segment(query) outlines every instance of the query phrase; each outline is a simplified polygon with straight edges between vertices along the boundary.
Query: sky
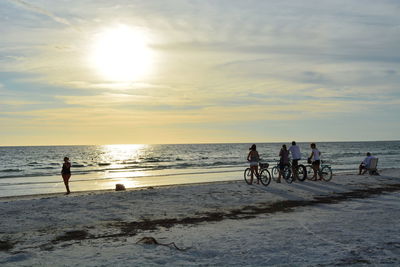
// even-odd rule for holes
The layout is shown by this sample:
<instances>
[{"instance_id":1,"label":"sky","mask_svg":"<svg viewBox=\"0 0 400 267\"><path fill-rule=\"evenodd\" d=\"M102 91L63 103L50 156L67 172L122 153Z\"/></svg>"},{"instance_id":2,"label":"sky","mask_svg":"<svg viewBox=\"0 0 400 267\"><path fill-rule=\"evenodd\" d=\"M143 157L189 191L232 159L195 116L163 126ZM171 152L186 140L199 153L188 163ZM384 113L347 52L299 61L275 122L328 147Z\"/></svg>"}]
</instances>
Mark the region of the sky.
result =
<instances>
[{"instance_id":1,"label":"sky","mask_svg":"<svg viewBox=\"0 0 400 267\"><path fill-rule=\"evenodd\" d=\"M334 0L264 0L132 0L128 1L0 0L0 145L154 144L171 143L193 143L321 141L351 141L400 140L400 0Z\"/></svg>"}]
</instances>

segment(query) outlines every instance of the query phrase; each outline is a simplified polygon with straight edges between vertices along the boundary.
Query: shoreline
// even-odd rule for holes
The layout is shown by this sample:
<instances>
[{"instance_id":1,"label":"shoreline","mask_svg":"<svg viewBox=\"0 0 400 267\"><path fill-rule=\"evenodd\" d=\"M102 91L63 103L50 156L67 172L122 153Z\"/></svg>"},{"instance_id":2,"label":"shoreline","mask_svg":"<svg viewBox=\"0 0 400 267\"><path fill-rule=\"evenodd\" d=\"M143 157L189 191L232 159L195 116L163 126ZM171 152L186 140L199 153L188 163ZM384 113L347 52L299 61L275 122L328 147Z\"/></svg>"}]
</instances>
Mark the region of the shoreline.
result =
<instances>
[{"instance_id":1,"label":"shoreline","mask_svg":"<svg viewBox=\"0 0 400 267\"><path fill-rule=\"evenodd\" d=\"M70 188L72 192L71 196L90 194L97 194L103 192L111 192L115 191L115 185L120 183L125 185L126 191L137 190L144 190L147 188L153 188L173 186L191 185L226 182L243 180L243 174L241 168L240 170L230 171L206 172L202 171L186 173L182 173L163 175L158 174L138 177L129 177L107 178L85 175L86 179L81 175L73 175L70 181ZM8 195L0 196L0 202L17 200L22 199L35 199L43 197L57 197L65 195L65 189L61 178L57 176L34 177L38 178L52 179L53 186L49 186L39 191L48 191L49 192L31 193L26 194L22 189L13 189L17 192L22 190L23 194ZM347 171L333 173L333 177L353 174L353 172ZM275 181L271 180L269 187L273 185ZM25 189L31 191L36 191L33 189ZM185 177L191 176L190 180ZM160 179L154 179L155 176ZM43 183L48 185L48 182Z\"/></svg>"},{"instance_id":2,"label":"shoreline","mask_svg":"<svg viewBox=\"0 0 400 267\"><path fill-rule=\"evenodd\" d=\"M87 195L94 195L117 192L115 188L102 189L84 190L72 191L71 195L66 195L65 192L44 193L34 194L21 195L7 196L0 196L0 202L37 199L46 198L65 197L69 197ZM243 178L236 178L238 179L221 180L198 182L171 183L167 184L153 185L148 185L133 187L126 187L126 190L122 191L123 192L135 191L142 190L162 188L175 187L194 185L201 185L214 184L236 182L244 181ZM332 180L334 181L335 177L346 176L350 176L357 175L352 172L347 171L342 173L334 173ZM271 177L271 182L266 188L273 186L276 184ZM389 169L381 169L380 172L390 171L395 168L391 168ZM63 187L64 186L61 181L57 183ZM89 182L93 181L93 179L90 179L84 182ZM209 175L215 175L215 173L206 173ZM75 181L70 181L70 188L71 184ZM304 182L302 182L296 182L300 184ZM119 182L115 182L114 187L117 183ZM306 181L311 182L313 181L306 180ZM178 174L179 176L182 174Z\"/></svg>"}]
</instances>

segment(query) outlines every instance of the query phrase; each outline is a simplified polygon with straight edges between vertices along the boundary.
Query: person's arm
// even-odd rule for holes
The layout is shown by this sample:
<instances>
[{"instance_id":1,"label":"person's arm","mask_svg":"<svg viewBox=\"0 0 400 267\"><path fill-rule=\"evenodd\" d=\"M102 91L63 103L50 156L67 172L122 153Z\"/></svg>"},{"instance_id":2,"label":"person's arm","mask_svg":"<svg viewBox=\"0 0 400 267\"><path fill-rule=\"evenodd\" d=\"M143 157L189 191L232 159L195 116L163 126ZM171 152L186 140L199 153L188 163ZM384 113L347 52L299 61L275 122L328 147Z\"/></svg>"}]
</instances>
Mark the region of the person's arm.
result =
<instances>
[{"instance_id":1,"label":"person's arm","mask_svg":"<svg viewBox=\"0 0 400 267\"><path fill-rule=\"evenodd\" d=\"M247 160L248 161L250 161L250 157L251 151L248 153Z\"/></svg>"},{"instance_id":2,"label":"person's arm","mask_svg":"<svg viewBox=\"0 0 400 267\"><path fill-rule=\"evenodd\" d=\"M368 157L364 158L364 160L360 163L365 166L367 165L367 161Z\"/></svg>"}]
</instances>

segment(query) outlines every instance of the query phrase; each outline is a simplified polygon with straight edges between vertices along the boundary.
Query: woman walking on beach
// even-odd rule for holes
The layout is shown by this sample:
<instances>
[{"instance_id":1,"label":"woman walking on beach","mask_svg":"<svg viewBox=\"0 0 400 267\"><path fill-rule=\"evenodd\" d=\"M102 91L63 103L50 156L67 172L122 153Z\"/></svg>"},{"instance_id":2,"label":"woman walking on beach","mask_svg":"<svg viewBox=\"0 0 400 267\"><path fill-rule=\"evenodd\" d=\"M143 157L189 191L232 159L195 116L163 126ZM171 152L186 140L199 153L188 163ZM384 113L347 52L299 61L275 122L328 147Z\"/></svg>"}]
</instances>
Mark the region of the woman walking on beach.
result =
<instances>
[{"instance_id":1,"label":"woman walking on beach","mask_svg":"<svg viewBox=\"0 0 400 267\"><path fill-rule=\"evenodd\" d=\"M309 161L311 161L312 167L314 171L314 175L313 177L316 181L317 179L317 173L318 173L320 166L320 158L321 152L316 148L316 144L312 142L310 146L312 150L310 157L309 156ZM319 178L318 179L322 181L322 177L318 174Z\"/></svg>"},{"instance_id":2,"label":"woman walking on beach","mask_svg":"<svg viewBox=\"0 0 400 267\"><path fill-rule=\"evenodd\" d=\"M251 173L251 177L250 184L254 183L253 182L253 179L254 171L257 177L259 176L258 171L259 154L256 149L256 145L254 144L249 148L250 152L248 153L247 160L249 161L250 165ZM259 181L257 178L257 183L259 183Z\"/></svg>"},{"instance_id":3,"label":"woman walking on beach","mask_svg":"<svg viewBox=\"0 0 400 267\"><path fill-rule=\"evenodd\" d=\"M68 157L64 157L64 161L61 172L62 176L67 192L66 194L70 194L71 193L69 187L69 180L71 176L71 170L70 172L71 164Z\"/></svg>"},{"instance_id":4,"label":"woman walking on beach","mask_svg":"<svg viewBox=\"0 0 400 267\"><path fill-rule=\"evenodd\" d=\"M279 175L277 181L277 183L280 183L281 181L281 177L285 166L289 165L289 152L287 149L286 145L284 144L281 149L279 154L280 158L279 167Z\"/></svg>"}]
</instances>

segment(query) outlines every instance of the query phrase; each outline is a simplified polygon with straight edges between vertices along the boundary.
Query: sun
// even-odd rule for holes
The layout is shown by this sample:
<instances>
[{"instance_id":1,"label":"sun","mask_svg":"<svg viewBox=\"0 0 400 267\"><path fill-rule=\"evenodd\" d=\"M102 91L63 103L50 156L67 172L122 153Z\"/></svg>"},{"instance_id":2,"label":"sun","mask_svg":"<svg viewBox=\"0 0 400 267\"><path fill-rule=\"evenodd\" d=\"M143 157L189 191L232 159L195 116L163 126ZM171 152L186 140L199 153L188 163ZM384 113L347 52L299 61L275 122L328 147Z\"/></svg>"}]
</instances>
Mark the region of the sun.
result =
<instances>
[{"instance_id":1,"label":"sun","mask_svg":"<svg viewBox=\"0 0 400 267\"><path fill-rule=\"evenodd\" d=\"M139 31L124 25L119 25L114 27L106 29L96 35L90 55L90 63L96 70L100 74L103 79L113 81L133 81L138 79L148 73L151 67L152 59L152 50L148 47L145 35Z\"/></svg>"}]
</instances>

